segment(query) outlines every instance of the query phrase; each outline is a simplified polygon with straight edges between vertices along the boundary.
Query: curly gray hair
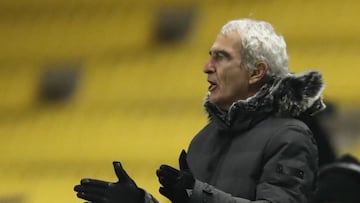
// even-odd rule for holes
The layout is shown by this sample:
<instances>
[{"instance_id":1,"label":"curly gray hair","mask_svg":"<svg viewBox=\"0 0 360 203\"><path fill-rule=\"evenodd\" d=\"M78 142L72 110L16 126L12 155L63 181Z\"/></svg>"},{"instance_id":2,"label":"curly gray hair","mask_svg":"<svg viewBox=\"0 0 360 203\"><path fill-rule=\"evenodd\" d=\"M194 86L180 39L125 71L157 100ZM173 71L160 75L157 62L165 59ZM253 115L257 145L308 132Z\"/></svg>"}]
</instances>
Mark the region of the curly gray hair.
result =
<instances>
[{"instance_id":1,"label":"curly gray hair","mask_svg":"<svg viewBox=\"0 0 360 203\"><path fill-rule=\"evenodd\" d=\"M266 63L268 67L267 75L273 78L282 78L288 74L288 57L286 49L286 44L283 37L277 34L271 24L267 22L263 21L259 21L251 19L241 19L230 21L223 26L221 30L221 34L227 34L231 32L235 32L240 35L242 48L241 49L242 64L248 71L256 69L257 63L262 62Z\"/></svg>"}]
</instances>

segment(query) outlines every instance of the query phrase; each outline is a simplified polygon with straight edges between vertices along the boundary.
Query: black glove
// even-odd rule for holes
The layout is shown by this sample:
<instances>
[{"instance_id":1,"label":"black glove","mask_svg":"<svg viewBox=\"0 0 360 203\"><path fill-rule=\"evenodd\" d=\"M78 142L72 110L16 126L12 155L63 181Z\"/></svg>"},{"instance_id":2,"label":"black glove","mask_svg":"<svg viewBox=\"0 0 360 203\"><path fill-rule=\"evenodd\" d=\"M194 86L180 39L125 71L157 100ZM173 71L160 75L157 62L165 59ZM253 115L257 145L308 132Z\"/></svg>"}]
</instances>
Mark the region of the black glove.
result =
<instances>
[{"instance_id":1,"label":"black glove","mask_svg":"<svg viewBox=\"0 0 360 203\"><path fill-rule=\"evenodd\" d=\"M189 192L194 188L195 180L188 166L186 159L186 153L183 149L179 158L180 171L170 166L166 165L161 165L159 169L156 171L159 181L163 186L159 188L159 192L170 200L174 203L186 203L189 199Z\"/></svg>"},{"instance_id":2,"label":"black glove","mask_svg":"<svg viewBox=\"0 0 360 203\"><path fill-rule=\"evenodd\" d=\"M77 193L77 197L91 202L98 203L144 203L144 197L145 191L137 187L136 183L131 179L123 168L120 162L113 162L114 167L116 175L118 178L118 182L108 182L100 180L90 179L82 179L80 185L75 185L74 189Z\"/></svg>"}]
</instances>

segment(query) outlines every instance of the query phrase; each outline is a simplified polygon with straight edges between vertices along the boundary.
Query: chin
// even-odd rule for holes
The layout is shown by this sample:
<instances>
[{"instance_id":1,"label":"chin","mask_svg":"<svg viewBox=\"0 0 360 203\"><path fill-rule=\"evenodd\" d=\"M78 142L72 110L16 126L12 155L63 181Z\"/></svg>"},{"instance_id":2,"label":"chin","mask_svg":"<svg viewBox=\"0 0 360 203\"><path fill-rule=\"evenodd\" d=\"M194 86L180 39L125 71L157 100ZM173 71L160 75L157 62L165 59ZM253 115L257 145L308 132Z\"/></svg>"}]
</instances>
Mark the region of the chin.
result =
<instances>
[{"instance_id":1,"label":"chin","mask_svg":"<svg viewBox=\"0 0 360 203\"><path fill-rule=\"evenodd\" d=\"M212 103L216 104L216 99L215 95L210 92L209 92L208 96L208 100Z\"/></svg>"},{"instance_id":2,"label":"chin","mask_svg":"<svg viewBox=\"0 0 360 203\"><path fill-rule=\"evenodd\" d=\"M220 100L222 99L214 96L216 95L213 95L209 94L208 101L213 104L214 104L222 109L226 110L230 108L229 107L232 105L230 103L230 105L223 100Z\"/></svg>"},{"instance_id":3,"label":"chin","mask_svg":"<svg viewBox=\"0 0 360 203\"><path fill-rule=\"evenodd\" d=\"M219 97L218 99L215 95L209 94L209 101L213 104L220 106L221 106L221 101L220 103Z\"/></svg>"}]
</instances>

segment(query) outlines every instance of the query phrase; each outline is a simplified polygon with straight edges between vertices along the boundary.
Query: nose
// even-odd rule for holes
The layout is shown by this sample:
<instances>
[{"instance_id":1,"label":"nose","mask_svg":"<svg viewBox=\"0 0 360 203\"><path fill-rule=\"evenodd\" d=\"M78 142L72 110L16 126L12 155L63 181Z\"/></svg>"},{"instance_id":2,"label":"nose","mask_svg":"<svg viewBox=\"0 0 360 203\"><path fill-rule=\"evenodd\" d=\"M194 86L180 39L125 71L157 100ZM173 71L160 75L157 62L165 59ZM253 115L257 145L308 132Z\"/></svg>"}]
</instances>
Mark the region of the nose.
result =
<instances>
[{"instance_id":1,"label":"nose","mask_svg":"<svg viewBox=\"0 0 360 203\"><path fill-rule=\"evenodd\" d=\"M211 58L205 63L204 67L203 72L208 74L211 73L215 72L215 66L212 59Z\"/></svg>"}]
</instances>

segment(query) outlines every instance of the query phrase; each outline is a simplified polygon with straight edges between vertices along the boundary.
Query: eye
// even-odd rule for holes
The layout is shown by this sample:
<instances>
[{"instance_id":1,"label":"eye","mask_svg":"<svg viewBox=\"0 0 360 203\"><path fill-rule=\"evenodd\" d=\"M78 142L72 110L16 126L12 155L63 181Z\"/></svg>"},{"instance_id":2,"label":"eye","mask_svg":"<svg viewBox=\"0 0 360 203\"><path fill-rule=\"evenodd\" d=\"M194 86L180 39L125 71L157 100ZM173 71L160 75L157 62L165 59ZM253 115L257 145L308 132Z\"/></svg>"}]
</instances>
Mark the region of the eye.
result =
<instances>
[{"instance_id":1,"label":"eye","mask_svg":"<svg viewBox=\"0 0 360 203\"><path fill-rule=\"evenodd\" d=\"M210 51L209 53L211 57L215 58L214 59L218 61L222 60L226 60L225 59L227 60L230 59L230 55L227 52L223 51Z\"/></svg>"},{"instance_id":2,"label":"eye","mask_svg":"<svg viewBox=\"0 0 360 203\"><path fill-rule=\"evenodd\" d=\"M225 54L221 52L216 52L215 54L215 58L218 59L222 59L226 58Z\"/></svg>"}]
</instances>

